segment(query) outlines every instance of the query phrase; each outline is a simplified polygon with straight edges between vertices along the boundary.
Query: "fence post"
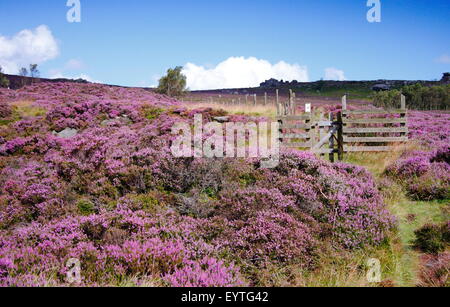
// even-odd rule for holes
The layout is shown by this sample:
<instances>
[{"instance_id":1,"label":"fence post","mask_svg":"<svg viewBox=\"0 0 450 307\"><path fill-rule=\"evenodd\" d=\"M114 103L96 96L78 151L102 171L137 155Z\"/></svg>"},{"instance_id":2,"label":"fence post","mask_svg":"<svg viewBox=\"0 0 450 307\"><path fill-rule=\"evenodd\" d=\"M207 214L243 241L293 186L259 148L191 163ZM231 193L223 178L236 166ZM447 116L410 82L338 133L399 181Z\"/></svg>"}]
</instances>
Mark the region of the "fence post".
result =
<instances>
[{"instance_id":1,"label":"fence post","mask_svg":"<svg viewBox=\"0 0 450 307\"><path fill-rule=\"evenodd\" d=\"M405 95L401 94L401 110L405 113L401 113L401 118L405 118L407 115L406 103L406 99ZM403 123L401 123L400 126L403 127L407 127L407 124ZM403 132L401 135L403 137L408 136L408 134Z\"/></svg>"},{"instance_id":2,"label":"fence post","mask_svg":"<svg viewBox=\"0 0 450 307\"><path fill-rule=\"evenodd\" d=\"M293 111L293 115L297 114L296 113L296 95L294 91L293 94L293 107L292 105Z\"/></svg>"},{"instance_id":3,"label":"fence post","mask_svg":"<svg viewBox=\"0 0 450 307\"><path fill-rule=\"evenodd\" d=\"M257 94L254 94L254 104L256 107L257 103Z\"/></svg>"},{"instance_id":4,"label":"fence post","mask_svg":"<svg viewBox=\"0 0 450 307\"><path fill-rule=\"evenodd\" d=\"M267 103L267 92L265 92L264 95L264 104L266 107Z\"/></svg>"},{"instance_id":5,"label":"fence post","mask_svg":"<svg viewBox=\"0 0 450 307\"><path fill-rule=\"evenodd\" d=\"M344 128L344 119L346 118L347 104L347 95L342 96L342 111L338 113L338 126L339 124L338 131L338 158L341 162L344 158L344 134L343 130Z\"/></svg>"},{"instance_id":6,"label":"fence post","mask_svg":"<svg viewBox=\"0 0 450 307\"><path fill-rule=\"evenodd\" d=\"M246 94L245 97L245 103L247 106L248 102L248 94Z\"/></svg>"},{"instance_id":7,"label":"fence post","mask_svg":"<svg viewBox=\"0 0 450 307\"><path fill-rule=\"evenodd\" d=\"M309 137L311 145L311 149L313 149L315 145L316 137L315 138L316 131L312 121L312 108L311 104L307 104L309 103L305 104L305 114L309 115L309 119L305 120L306 125L307 124L310 124L310 129L306 129L306 132L309 133Z\"/></svg>"},{"instance_id":8,"label":"fence post","mask_svg":"<svg viewBox=\"0 0 450 307\"><path fill-rule=\"evenodd\" d=\"M401 96L401 110L406 110L406 98L402 93Z\"/></svg>"},{"instance_id":9,"label":"fence post","mask_svg":"<svg viewBox=\"0 0 450 307\"><path fill-rule=\"evenodd\" d=\"M289 108L289 113L293 115L294 114L293 111L293 93L292 89L289 89L289 100L288 104Z\"/></svg>"},{"instance_id":10,"label":"fence post","mask_svg":"<svg viewBox=\"0 0 450 307\"><path fill-rule=\"evenodd\" d=\"M329 149L331 149L332 150L330 154L329 155L330 162L333 163L335 162L335 151L334 153L335 138L334 134L331 134L329 141ZM333 113L329 113L329 121L332 123L330 127L330 133L334 128L334 124L333 126L334 119L334 115Z\"/></svg>"},{"instance_id":11,"label":"fence post","mask_svg":"<svg viewBox=\"0 0 450 307\"><path fill-rule=\"evenodd\" d=\"M279 103L279 91L280 90L276 89L276 103L277 107Z\"/></svg>"}]
</instances>

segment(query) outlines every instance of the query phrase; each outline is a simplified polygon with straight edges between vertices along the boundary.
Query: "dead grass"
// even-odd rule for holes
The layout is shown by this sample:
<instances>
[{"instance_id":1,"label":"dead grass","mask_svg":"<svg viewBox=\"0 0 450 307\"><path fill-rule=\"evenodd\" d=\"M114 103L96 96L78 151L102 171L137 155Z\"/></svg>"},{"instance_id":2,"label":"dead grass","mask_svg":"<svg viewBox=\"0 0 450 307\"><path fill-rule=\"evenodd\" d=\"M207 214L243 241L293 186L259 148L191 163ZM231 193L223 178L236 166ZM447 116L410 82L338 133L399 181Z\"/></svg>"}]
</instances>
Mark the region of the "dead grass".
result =
<instances>
[{"instance_id":1,"label":"dead grass","mask_svg":"<svg viewBox=\"0 0 450 307\"><path fill-rule=\"evenodd\" d=\"M393 150L389 152L376 152L378 153L370 152L348 153L344 154L344 162L358 165L367 168L370 172L376 176L380 176L384 171L386 167L390 165L400 158L403 153L407 151L420 150L421 148L419 144L415 142L411 141L404 144L400 144L393 146Z\"/></svg>"},{"instance_id":2,"label":"dead grass","mask_svg":"<svg viewBox=\"0 0 450 307\"><path fill-rule=\"evenodd\" d=\"M183 106L190 110L202 108L210 108L218 110L225 110L228 114L237 115L245 115L267 117L275 117L277 114L276 106L272 105L249 105L251 104L243 105L244 104L236 105L225 104L207 103L192 103L184 102Z\"/></svg>"},{"instance_id":3,"label":"dead grass","mask_svg":"<svg viewBox=\"0 0 450 307\"><path fill-rule=\"evenodd\" d=\"M37 106L33 105L34 101L25 100L20 101L12 102L11 105L19 115L21 118L26 117L32 117L43 116L47 113L47 109Z\"/></svg>"}]
</instances>

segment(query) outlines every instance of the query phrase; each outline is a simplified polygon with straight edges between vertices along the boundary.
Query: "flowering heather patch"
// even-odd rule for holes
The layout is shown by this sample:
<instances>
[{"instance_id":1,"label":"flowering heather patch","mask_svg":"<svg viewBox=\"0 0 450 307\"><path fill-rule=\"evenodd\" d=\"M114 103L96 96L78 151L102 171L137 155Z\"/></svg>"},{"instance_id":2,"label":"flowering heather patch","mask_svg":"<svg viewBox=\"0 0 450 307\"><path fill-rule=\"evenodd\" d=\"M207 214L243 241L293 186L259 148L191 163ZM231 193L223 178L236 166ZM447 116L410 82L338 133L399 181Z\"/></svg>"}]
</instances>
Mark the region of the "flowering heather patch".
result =
<instances>
[{"instance_id":1,"label":"flowering heather patch","mask_svg":"<svg viewBox=\"0 0 450 307\"><path fill-rule=\"evenodd\" d=\"M0 119L10 117L12 113L12 109L11 108L8 104L4 102L0 102Z\"/></svg>"},{"instance_id":2,"label":"flowering heather patch","mask_svg":"<svg viewBox=\"0 0 450 307\"><path fill-rule=\"evenodd\" d=\"M274 169L260 169L260 160L174 158L170 150L171 128L178 121L192 121L194 114L201 113L206 122L224 113L209 109L189 110L180 107L177 101L139 89L128 89L89 84L51 84L39 83L17 91L0 90L0 100L10 103L27 100L46 110L45 115L24 116L0 129L0 286L66 285L67 261L74 257L81 261L81 285L90 286L118 285L125 280L134 280L138 283L153 279L166 286L241 286L259 284L258 276L249 273L272 266L298 265L305 269L313 269L321 245L328 241L338 248L355 249L381 243L394 225L393 217L388 213L369 173L362 168L341 164L330 164L309 154L296 151L283 152L279 166ZM247 121L245 116L232 116L231 121ZM76 132L64 137L60 133L68 130ZM446 159L445 154L436 154L435 159Z\"/></svg>"},{"instance_id":3,"label":"flowering heather patch","mask_svg":"<svg viewBox=\"0 0 450 307\"><path fill-rule=\"evenodd\" d=\"M417 141L422 147L427 149L427 151L416 151L406 152L402 157L387 168L386 173L393 178L401 182L406 188L408 192L413 198L422 200L445 199L450 199L450 114L446 113L430 112L411 112L408 123L411 139Z\"/></svg>"}]
</instances>

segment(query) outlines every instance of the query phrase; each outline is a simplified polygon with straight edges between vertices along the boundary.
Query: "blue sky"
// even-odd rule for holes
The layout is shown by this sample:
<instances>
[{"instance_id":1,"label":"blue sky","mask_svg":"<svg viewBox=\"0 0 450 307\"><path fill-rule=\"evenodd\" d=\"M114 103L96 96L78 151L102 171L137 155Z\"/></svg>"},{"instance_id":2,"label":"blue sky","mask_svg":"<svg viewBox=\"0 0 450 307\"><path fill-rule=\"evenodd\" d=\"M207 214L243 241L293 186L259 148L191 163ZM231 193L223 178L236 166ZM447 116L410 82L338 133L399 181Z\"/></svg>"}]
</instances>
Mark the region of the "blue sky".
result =
<instances>
[{"instance_id":1,"label":"blue sky","mask_svg":"<svg viewBox=\"0 0 450 307\"><path fill-rule=\"evenodd\" d=\"M381 23L369 23L366 18L368 8L365 0L229 0L225 1L213 0L166 1L148 0L81 0L81 23L68 23L66 19L66 0L0 0L0 65L11 67L22 66L28 60L39 61L42 77L88 75L91 79L113 84L137 86L151 85L170 67L192 63L192 76L202 75L196 84L201 87L205 79L215 79L211 86L229 81L222 78L238 80L240 75L257 74L260 79L274 72L274 77L295 75L300 72L302 77L312 81L326 77L325 69L331 69L331 76L350 80L385 79L438 79L444 71L450 71L450 0L381 0ZM57 51L53 48L47 55L32 55L33 49L27 52L17 51L2 57L2 43L14 44L17 33L26 29L33 31L40 25L46 25L57 46ZM232 57L244 57L239 60L225 62ZM287 64L273 67L267 64L275 65L281 61ZM223 77L232 68L234 74ZM215 66L224 62L220 69ZM243 76L242 83L248 82ZM241 72L247 65L251 67Z\"/></svg>"}]
</instances>

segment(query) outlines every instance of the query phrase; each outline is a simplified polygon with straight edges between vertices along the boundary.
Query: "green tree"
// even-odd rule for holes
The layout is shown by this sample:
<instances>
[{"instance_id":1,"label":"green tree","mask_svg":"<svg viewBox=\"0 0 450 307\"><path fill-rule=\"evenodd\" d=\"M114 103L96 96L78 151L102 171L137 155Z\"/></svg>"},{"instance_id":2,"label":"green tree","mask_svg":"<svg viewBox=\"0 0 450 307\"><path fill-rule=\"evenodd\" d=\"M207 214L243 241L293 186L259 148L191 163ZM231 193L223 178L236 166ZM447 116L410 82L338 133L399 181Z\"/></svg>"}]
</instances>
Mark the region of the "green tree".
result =
<instances>
[{"instance_id":1,"label":"green tree","mask_svg":"<svg viewBox=\"0 0 450 307\"><path fill-rule=\"evenodd\" d=\"M19 71L19 75L24 77L28 76L28 70L26 68L22 67Z\"/></svg>"},{"instance_id":2,"label":"green tree","mask_svg":"<svg viewBox=\"0 0 450 307\"><path fill-rule=\"evenodd\" d=\"M8 79L3 75L3 71L1 65L0 67L0 87L5 87L5 88L9 87L10 83Z\"/></svg>"},{"instance_id":3,"label":"green tree","mask_svg":"<svg viewBox=\"0 0 450 307\"><path fill-rule=\"evenodd\" d=\"M169 96L180 96L184 94L186 90L186 76L182 74L183 67L179 66L173 69L168 69L166 76L162 77L159 81L159 85L157 89L157 93L165 94Z\"/></svg>"},{"instance_id":4,"label":"green tree","mask_svg":"<svg viewBox=\"0 0 450 307\"><path fill-rule=\"evenodd\" d=\"M39 66L36 64L30 64L30 69L29 67L30 75L33 78L39 77L40 73L37 67Z\"/></svg>"}]
</instances>

